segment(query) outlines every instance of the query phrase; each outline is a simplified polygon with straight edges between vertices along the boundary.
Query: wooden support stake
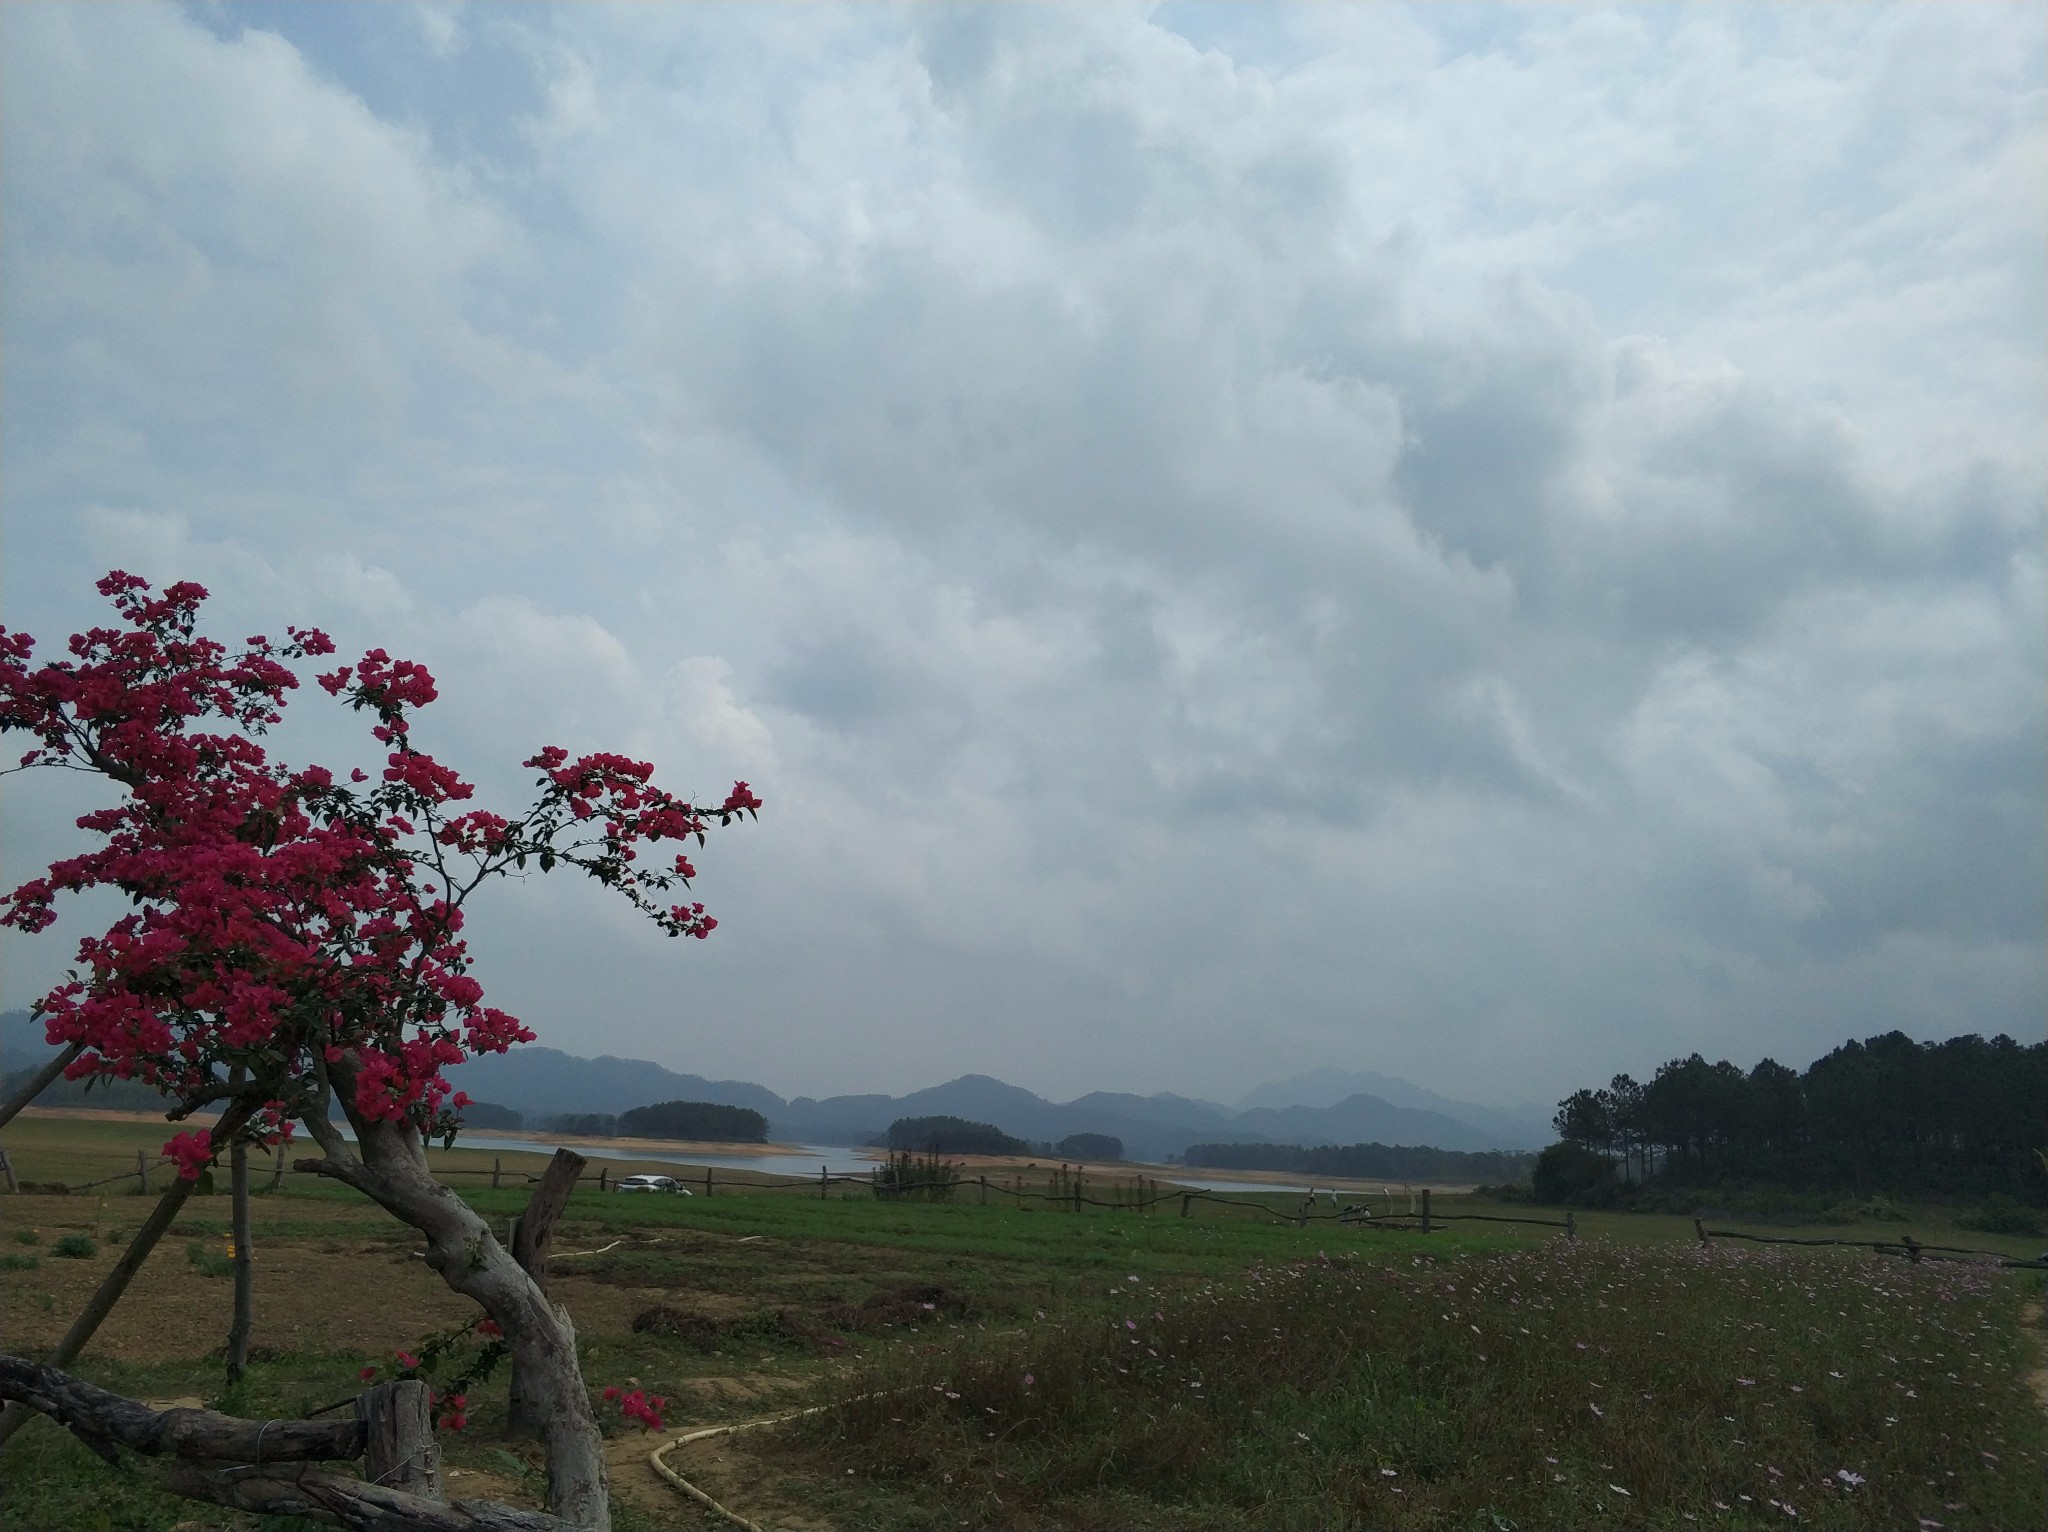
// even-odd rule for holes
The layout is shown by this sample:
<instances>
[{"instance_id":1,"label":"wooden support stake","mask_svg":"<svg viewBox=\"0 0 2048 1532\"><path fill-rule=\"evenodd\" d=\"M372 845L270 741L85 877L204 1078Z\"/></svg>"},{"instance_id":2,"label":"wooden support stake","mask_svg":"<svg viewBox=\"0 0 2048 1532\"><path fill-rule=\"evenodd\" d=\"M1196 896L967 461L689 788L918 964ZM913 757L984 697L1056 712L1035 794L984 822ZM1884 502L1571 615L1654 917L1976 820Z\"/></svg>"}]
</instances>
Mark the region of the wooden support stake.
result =
<instances>
[{"instance_id":1,"label":"wooden support stake","mask_svg":"<svg viewBox=\"0 0 2048 1532\"><path fill-rule=\"evenodd\" d=\"M820 1200L828 1200L828 1166L821 1164L820 1179Z\"/></svg>"},{"instance_id":2,"label":"wooden support stake","mask_svg":"<svg viewBox=\"0 0 2048 1532\"><path fill-rule=\"evenodd\" d=\"M229 1384L239 1382L246 1372L253 1321L253 1254L247 1143L238 1138L230 1148L232 1273L233 1289L231 1324L226 1343L226 1373Z\"/></svg>"},{"instance_id":3,"label":"wooden support stake","mask_svg":"<svg viewBox=\"0 0 2048 1532\"><path fill-rule=\"evenodd\" d=\"M8 1193L18 1193L19 1187L16 1173L9 1160L5 1149L0 1149L0 1175L3 1175Z\"/></svg>"},{"instance_id":4,"label":"wooden support stake","mask_svg":"<svg viewBox=\"0 0 2048 1532\"><path fill-rule=\"evenodd\" d=\"M1693 1221L1699 1241L1704 1245L1708 1243L1708 1237L1701 1218L1695 1217Z\"/></svg>"},{"instance_id":5,"label":"wooden support stake","mask_svg":"<svg viewBox=\"0 0 2048 1532\"><path fill-rule=\"evenodd\" d=\"M83 1050L83 1043L73 1042L53 1057L0 1105L0 1126L4 1126L37 1098L40 1094Z\"/></svg>"},{"instance_id":6,"label":"wooden support stake","mask_svg":"<svg viewBox=\"0 0 2048 1532\"><path fill-rule=\"evenodd\" d=\"M1077 1173L1073 1181L1073 1210L1077 1215L1082 1211L1082 1183Z\"/></svg>"},{"instance_id":7,"label":"wooden support stake","mask_svg":"<svg viewBox=\"0 0 2048 1532\"><path fill-rule=\"evenodd\" d=\"M502 1159L494 1156L491 1185L493 1190L499 1189L501 1184L502 1166Z\"/></svg>"},{"instance_id":8,"label":"wooden support stake","mask_svg":"<svg viewBox=\"0 0 2048 1532\"><path fill-rule=\"evenodd\" d=\"M1190 1216L1191 1194L1184 1191L1181 1195L1181 1211L1180 1216L1184 1218Z\"/></svg>"},{"instance_id":9,"label":"wooden support stake","mask_svg":"<svg viewBox=\"0 0 2048 1532\"><path fill-rule=\"evenodd\" d=\"M149 1190L148 1177L148 1166L144 1150L138 1148L136 1152L136 1163L139 1186L138 1194L147 1195Z\"/></svg>"},{"instance_id":10,"label":"wooden support stake","mask_svg":"<svg viewBox=\"0 0 2048 1532\"><path fill-rule=\"evenodd\" d=\"M282 1142L272 1147L275 1158L269 1189L275 1193L281 1185L286 1166L284 1144Z\"/></svg>"},{"instance_id":11,"label":"wooden support stake","mask_svg":"<svg viewBox=\"0 0 2048 1532\"><path fill-rule=\"evenodd\" d=\"M1426 1234L1433 1232L1431 1200L1432 1196L1430 1188L1424 1187L1421 1192L1421 1231Z\"/></svg>"},{"instance_id":12,"label":"wooden support stake","mask_svg":"<svg viewBox=\"0 0 2048 1532\"><path fill-rule=\"evenodd\" d=\"M1574 1212L1568 1211L1565 1224L1567 1240L1575 1240L1577 1236L1576 1229L1576 1220Z\"/></svg>"},{"instance_id":13,"label":"wooden support stake","mask_svg":"<svg viewBox=\"0 0 2048 1532\"><path fill-rule=\"evenodd\" d=\"M599 1180L601 1193L608 1190L608 1167L601 1166Z\"/></svg>"},{"instance_id":14,"label":"wooden support stake","mask_svg":"<svg viewBox=\"0 0 2048 1532\"><path fill-rule=\"evenodd\" d=\"M434 1439L428 1385L414 1378L371 1387L357 1398L357 1412L365 1427L365 1477L373 1484L434 1500L445 1499L440 1472L440 1454Z\"/></svg>"},{"instance_id":15,"label":"wooden support stake","mask_svg":"<svg viewBox=\"0 0 2048 1532\"><path fill-rule=\"evenodd\" d=\"M987 1178L985 1174L979 1177L980 1198L980 1206L986 1207L988 1202L988 1189Z\"/></svg>"},{"instance_id":16,"label":"wooden support stake","mask_svg":"<svg viewBox=\"0 0 2048 1532\"><path fill-rule=\"evenodd\" d=\"M713 1194L713 1172L712 1167L707 1166L705 1170L705 1184L704 1195L708 1200Z\"/></svg>"}]
</instances>

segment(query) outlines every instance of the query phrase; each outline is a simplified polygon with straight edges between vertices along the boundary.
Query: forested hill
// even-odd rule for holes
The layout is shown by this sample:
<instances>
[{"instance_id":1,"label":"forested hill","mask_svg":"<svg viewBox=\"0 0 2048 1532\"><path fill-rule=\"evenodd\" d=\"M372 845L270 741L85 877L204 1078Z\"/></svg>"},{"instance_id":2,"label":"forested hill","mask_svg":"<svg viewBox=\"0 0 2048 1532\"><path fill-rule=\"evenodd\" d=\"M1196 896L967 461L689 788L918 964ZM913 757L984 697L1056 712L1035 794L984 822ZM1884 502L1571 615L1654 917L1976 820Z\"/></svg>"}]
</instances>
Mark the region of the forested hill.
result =
<instances>
[{"instance_id":1,"label":"forested hill","mask_svg":"<svg viewBox=\"0 0 2048 1532\"><path fill-rule=\"evenodd\" d=\"M1699 1053L1664 1064L1647 1083L1619 1074L1606 1087L1581 1089L1562 1101L1554 1123L1560 1138L1627 1163L1635 1175L1675 1185L1708 1185L1737 1181L1903 1193L2008 1193L2036 1203L2048 1200L2048 1184L2036 1152L2048 1147L2048 1041L2024 1045L2009 1037L1964 1036L1922 1044L1896 1031L1839 1047L1799 1072L1767 1058L1746 1073L1726 1060L1709 1065Z\"/></svg>"}]
</instances>

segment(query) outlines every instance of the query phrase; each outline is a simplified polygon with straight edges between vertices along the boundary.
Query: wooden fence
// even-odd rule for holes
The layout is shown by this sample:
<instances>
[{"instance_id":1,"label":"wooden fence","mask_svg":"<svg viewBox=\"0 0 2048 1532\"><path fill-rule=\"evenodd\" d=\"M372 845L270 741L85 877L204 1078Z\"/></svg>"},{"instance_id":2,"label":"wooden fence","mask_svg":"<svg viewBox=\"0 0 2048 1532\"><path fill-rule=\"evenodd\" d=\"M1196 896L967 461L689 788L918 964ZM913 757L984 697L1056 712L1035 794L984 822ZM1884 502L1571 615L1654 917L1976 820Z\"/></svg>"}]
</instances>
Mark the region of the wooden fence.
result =
<instances>
[{"instance_id":1,"label":"wooden fence","mask_svg":"<svg viewBox=\"0 0 2048 1532\"><path fill-rule=\"evenodd\" d=\"M803 1177L726 1179L727 1193L812 1193L828 1199L834 1186L868 1192L879 1201L949 1199L971 1192L982 1207L1007 1198L1009 1206L1041 1205L1049 1210L1080 1212L1087 1208L1144 1213L1177 1206L1179 1217L1190 1217L1203 1205L1247 1211L1277 1223L1306 1228L1310 1223L1333 1223L1348 1227L1429 1234L1455 1223L1494 1223L1559 1229L1568 1240L1578 1237L1575 1212L1557 1218L1436 1211L1428 1187L1412 1195L1408 1211L1374 1212L1367 1200L1339 1201L1334 1191L1321 1194L1332 1203L1328 1211L1318 1209L1313 1191L1291 1207L1275 1204L1276 1192L1261 1199L1190 1188L1140 1175L1135 1182L1112 1183L1116 1194L1108 1199L1091 1194L1084 1174L1050 1173L1043 1189L1025 1188L1022 1177L939 1177L922 1180L883 1180L876 1174L833 1174L823 1165L817 1178ZM1702 1245L1716 1239L1792 1246L1864 1248L1911 1261L1991 1261L2010 1269L2048 1269L2048 1254L2030 1259L1986 1249L1922 1243L1908 1233L1893 1241L1766 1235L1709 1227L1695 1217L1694 1228ZM85 1192L134 1178L138 1193L148 1193L150 1173L173 1163L138 1148L135 1168L75 1186L20 1181L4 1149L0 1149L0 1172L9 1191ZM538 1175L504 1167L501 1155L488 1167L437 1169L437 1176L488 1178L492 1188L537 1183ZM705 1166L701 1177L672 1177L696 1195L715 1196L718 1185L715 1167ZM614 1184L609 1165L579 1177L607 1193ZM275 1158L268 1188L277 1189L287 1168L281 1152Z\"/></svg>"}]
</instances>

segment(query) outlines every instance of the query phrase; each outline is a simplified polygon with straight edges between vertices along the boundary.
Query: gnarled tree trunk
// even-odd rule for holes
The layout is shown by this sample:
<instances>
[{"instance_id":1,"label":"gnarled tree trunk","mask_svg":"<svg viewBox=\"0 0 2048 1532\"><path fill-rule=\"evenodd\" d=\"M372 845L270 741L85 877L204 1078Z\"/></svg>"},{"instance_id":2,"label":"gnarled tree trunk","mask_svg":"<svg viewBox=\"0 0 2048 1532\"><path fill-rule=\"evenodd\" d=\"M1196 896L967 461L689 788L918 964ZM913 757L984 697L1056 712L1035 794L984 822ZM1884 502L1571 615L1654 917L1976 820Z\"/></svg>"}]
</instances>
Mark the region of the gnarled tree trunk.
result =
<instances>
[{"instance_id":1,"label":"gnarled tree trunk","mask_svg":"<svg viewBox=\"0 0 2048 1532\"><path fill-rule=\"evenodd\" d=\"M323 1114L313 1113L304 1121L325 1152L323 1158L297 1161L294 1168L327 1176L355 1188L427 1238L426 1260L451 1288L477 1301L503 1330L546 1456L550 1512L568 1525L591 1532L609 1532L609 1506L601 1437L577 1363L575 1329L567 1310L551 1303L543 1289L494 1236L486 1220L432 1176L418 1132L402 1123L354 1121L358 1144L355 1154ZM352 1083L336 1068L337 1095L347 1104Z\"/></svg>"}]
</instances>

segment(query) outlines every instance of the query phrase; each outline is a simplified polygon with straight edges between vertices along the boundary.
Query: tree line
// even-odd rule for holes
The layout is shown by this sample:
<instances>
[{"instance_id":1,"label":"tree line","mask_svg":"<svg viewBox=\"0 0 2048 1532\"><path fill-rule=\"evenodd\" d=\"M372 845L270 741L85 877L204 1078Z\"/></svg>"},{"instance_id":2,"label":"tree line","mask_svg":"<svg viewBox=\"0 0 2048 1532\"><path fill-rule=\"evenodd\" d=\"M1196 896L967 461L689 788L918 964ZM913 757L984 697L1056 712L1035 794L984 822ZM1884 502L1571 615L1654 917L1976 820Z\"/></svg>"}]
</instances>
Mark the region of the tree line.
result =
<instances>
[{"instance_id":1,"label":"tree line","mask_svg":"<svg viewBox=\"0 0 2048 1532\"><path fill-rule=\"evenodd\" d=\"M1123 1158L1123 1140L1113 1135L1084 1132L1071 1134L1055 1143L1027 1140L1010 1135L995 1125L942 1114L897 1119L871 1144L895 1151L922 1151L928 1154L968 1154L994 1156L1059 1156L1082 1161L1115 1161Z\"/></svg>"},{"instance_id":2,"label":"tree line","mask_svg":"<svg viewBox=\"0 0 2048 1532\"><path fill-rule=\"evenodd\" d=\"M1264 1143L1219 1143L1190 1145L1181 1158L1188 1167L1280 1171L1320 1177L1381 1178L1409 1181L1460 1181L1512 1183L1528 1178L1535 1157L1526 1153L1453 1151L1424 1146L1393 1146L1373 1142L1348 1145L1305 1146Z\"/></svg>"},{"instance_id":3,"label":"tree line","mask_svg":"<svg viewBox=\"0 0 2048 1532\"><path fill-rule=\"evenodd\" d=\"M559 1114L548 1120L550 1130L583 1137L633 1137L705 1142L766 1143L769 1123L759 1111L716 1103L673 1101L633 1108L619 1114L601 1113Z\"/></svg>"},{"instance_id":4,"label":"tree line","mask_svg":"<svg viewBox=\"0 0 2048 1532\"><path fill-rule=\"evenodd\" d=\"M1561 1101L1553 1123L1561 1141L1612 1163L1626 1180L1695 1187L1740 1182L1871 1193L2009 1194L2037 1204L2048 1200L2048 1184L2036 1152L2048 1147L2048 1042L2023 1045L2003 1033L1989 1039L1973 1034L1926 1044L1895 1031L1836 1048L1800 1072L1767 1058L1746 1073L1725 1059L1709 1065L1699 1053L1666 1062L1647 1083L1619 1074L1605 1087L1578 1090Z\"/></svg>"}]
</instances>

